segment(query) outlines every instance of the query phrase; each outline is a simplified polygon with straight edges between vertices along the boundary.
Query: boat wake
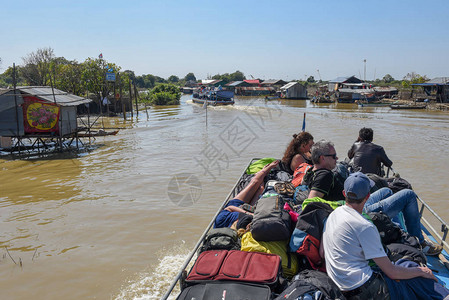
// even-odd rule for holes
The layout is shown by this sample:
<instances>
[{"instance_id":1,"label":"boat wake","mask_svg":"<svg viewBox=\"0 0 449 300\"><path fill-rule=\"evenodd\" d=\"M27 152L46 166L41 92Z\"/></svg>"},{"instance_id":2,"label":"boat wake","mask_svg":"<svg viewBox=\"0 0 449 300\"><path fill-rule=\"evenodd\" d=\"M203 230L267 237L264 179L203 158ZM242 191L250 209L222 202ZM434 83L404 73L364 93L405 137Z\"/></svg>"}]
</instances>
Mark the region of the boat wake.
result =
<instances>
[{"instance_id":1,"label":"boat wake","mask_svg":"<svg viewBox=\"0 0 449 300\"><path fill-rule=\"evenodd\" d=\"M176 275L189 254L190 248L189 250L183 241L183 244L167 251L174 254L167 254L159 259L159 263L154 267L150 267L150 271L139 274L136 279L129 280L128 285L122 288L121 292L114 300L126 300L130 299L139 300L157 300L162 298L168 289L173 279ZM176 299L176 296L180 293L179 285L176 286L168 299Z\"/></svg>"}]
</instances>

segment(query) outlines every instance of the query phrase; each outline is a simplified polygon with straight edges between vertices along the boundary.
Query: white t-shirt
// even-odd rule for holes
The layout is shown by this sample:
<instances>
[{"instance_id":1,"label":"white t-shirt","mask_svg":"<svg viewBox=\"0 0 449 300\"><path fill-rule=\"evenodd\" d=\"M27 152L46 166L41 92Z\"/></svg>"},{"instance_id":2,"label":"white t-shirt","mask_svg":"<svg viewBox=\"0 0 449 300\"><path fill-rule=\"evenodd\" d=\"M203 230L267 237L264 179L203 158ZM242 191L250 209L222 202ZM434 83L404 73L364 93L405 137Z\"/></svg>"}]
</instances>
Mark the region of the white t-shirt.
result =
<instances>
[{"instance_id":1,"label":"white t-shirt","mask_svg":"<svg viewBox=\"0 0 449 300\"><path fill-rule=\"evenodd\" d=\"M368 264L369 259L387 256L380 241L380 236L376 227L359 213L351 207L344 205L334 210L329 216L326 223L323 235L323 245L325 253L325 257L327 273L340 289L344 291L352 290L364 284L372 276L372 271Z\"/></svg>"}]
</instances>

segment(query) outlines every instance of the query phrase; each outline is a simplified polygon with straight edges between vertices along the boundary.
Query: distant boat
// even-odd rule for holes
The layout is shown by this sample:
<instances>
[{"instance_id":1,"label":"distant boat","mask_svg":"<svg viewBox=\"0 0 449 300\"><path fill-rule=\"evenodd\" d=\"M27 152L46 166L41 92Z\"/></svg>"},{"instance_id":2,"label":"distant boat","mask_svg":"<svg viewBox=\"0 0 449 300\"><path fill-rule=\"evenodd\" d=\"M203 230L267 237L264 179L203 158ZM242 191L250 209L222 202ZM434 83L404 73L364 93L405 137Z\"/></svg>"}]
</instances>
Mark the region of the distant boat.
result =
<instances>
[{"instance_id":1,"label":"distant boat","mask_svg":"<svg viewBox=\"0 0 449 300\"><path fill-rule=\"evenodd\" d=\"M378 101L369 102L361 100L357 100L359 101L354 101L359 105L357 106L366 107L381 107L390 106L391 104L390 102L386 102Z\"/></svg>"},{"instance_id":2,"label":"distant boat","mask_svg":"<svg viewBox=\"0 0 449 300\"><path fill-rule=\"evenodd\" d=\"M193 93L193 96L192 101L195 103L203 105L205 104L214 106L219 105L232 105L235 103L233 98L234 96L234 92L230 91L220 90L198 90Z\"/></svg>"},{"instance_id":3,"label":"distant boat","mask_svg":"<svg viewBox=\"0 0 449 300\"><path fill-rule=\"evenodd\" d=\"M276 100L280 98L279 96L267 96L266 95L265 100Z\"/></svg>"},{"instance_id":4,"label":"distant boat","mask_svg":"<svg viewBox=\"0 0 449 300\"><path fill-rule=\"evenodd\" d=\"M108 132L103 130L99 130L97 131L92 131L84 133L78 133L78 137L93 137L100 136L115 135L120 131L118 130Z\"/></svg>"},{"instance_id":5,"label":"distant boat","mask_svg":"<svg viewBox=\"0 0 449 300\"><path fill-rule=\"evenodd\" d=\"M427 106L425 104L423 105L405 104L394 104L390 105L391 109L426 109Z\"/></svg>"}]
</instances>

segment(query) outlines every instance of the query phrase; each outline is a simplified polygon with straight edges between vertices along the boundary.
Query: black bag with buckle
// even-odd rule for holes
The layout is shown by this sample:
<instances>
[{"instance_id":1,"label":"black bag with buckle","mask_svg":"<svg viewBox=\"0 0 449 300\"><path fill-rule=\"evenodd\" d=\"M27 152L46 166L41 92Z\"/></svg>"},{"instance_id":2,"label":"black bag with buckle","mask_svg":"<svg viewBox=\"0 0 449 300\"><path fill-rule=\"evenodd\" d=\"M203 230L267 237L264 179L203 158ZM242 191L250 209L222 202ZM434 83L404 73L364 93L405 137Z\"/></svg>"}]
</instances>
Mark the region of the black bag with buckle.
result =
<instances>
[{"instance_id":1,"label":"black bag with buckle","mask_svg":"<svg viewBox=\"0 0 449 300\"><path fill-rule=\"evenodd\" d=\"M210 230L206 236L204 241L198 252L199 253L209 250L240 250L241 244L236 231L228 227L223 228L215 228Z\"/></svg>"}]
</instances>

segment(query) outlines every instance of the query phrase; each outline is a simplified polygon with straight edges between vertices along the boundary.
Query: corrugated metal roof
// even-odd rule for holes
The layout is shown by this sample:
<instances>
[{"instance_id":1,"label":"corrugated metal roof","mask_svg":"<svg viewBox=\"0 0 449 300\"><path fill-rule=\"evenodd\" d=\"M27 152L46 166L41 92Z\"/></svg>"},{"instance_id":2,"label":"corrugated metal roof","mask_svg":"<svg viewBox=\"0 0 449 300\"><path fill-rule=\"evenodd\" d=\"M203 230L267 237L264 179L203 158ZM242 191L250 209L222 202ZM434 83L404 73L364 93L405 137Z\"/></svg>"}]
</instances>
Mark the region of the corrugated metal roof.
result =
<instances>
[{"instance_id":1,"label":"corrugated metal roof","mask_svg":"<svg viewBox=\"0 0 449 300\"><path fill-rule=\"evenodd\" d=\"M279 83L283 83L286 81L274 79L269 79L271 80L266 80L262 82L263 86L265 84L274 84Z\"/></svg>"},{"instance_id":2,"label":"corrugated metal roof","mask_svg":"<svg viewBox=\"0 0 449 300\"><path fill-rule=\"evenodd\" d=\"M290 82L280 88L282 90L288 89L289 88L297 84L299 84L299 82L291 81L293 82Z\"/></svg>"},{"instance_id":3,"label":"corrugated metal roof","mask_svg":"<svg viewBox=\"0 0 449 300\"><path fill-rule=\"evenodd\" d=\"M269 87L239 87L240 90L249 91L269 91L274 90L273 88Z\"/></svg>"},{"instance_id":4,"label":"corrugated metal roof","mask_svg":"<svg viewBox=\"0 0 449 300\"><path fill-rule=\"evenodd\" d=\"M245 81L234 81L225 85L228 86L237 86Z\"/></svg>"},{"instance_id":5,"label":"corrugated metal roof","mask_svg":"<svg viewBox=\"0 0 449 300\"><path fill-rule=\"evenodd\" d=\"M43 86L29 86L25 87L16 87L22 93L31 95L50 102L55 102L59 105L64 106L76 106L81 104L88 103L92 102L92 100L78 96L56 89L52 89L51 87Z\"/></svg>"},{"instance_id":6,"label":"corrugated metal roof","mask_svg":"<svg viewBox=\"0 0 449 300\"><path fill-rule=\"evenodd\" d=\"M448 84L449 82L449 77L438 77L434 78L426 82L426 83L437 84Z\"/></svg>"},{"instance_id":7,"label":"corrugated metal roof","mask_svg":"<svg viewBox=\"0 0 449 300\"><path fill-rule=\"evenodd\" d=\"M359 79L353 75L351 76L339 77L333 80L329 81L329 83L341 83L345 82L351 78L353 78L361 82L363 81Z\"/></svg>"}]
</instances>

